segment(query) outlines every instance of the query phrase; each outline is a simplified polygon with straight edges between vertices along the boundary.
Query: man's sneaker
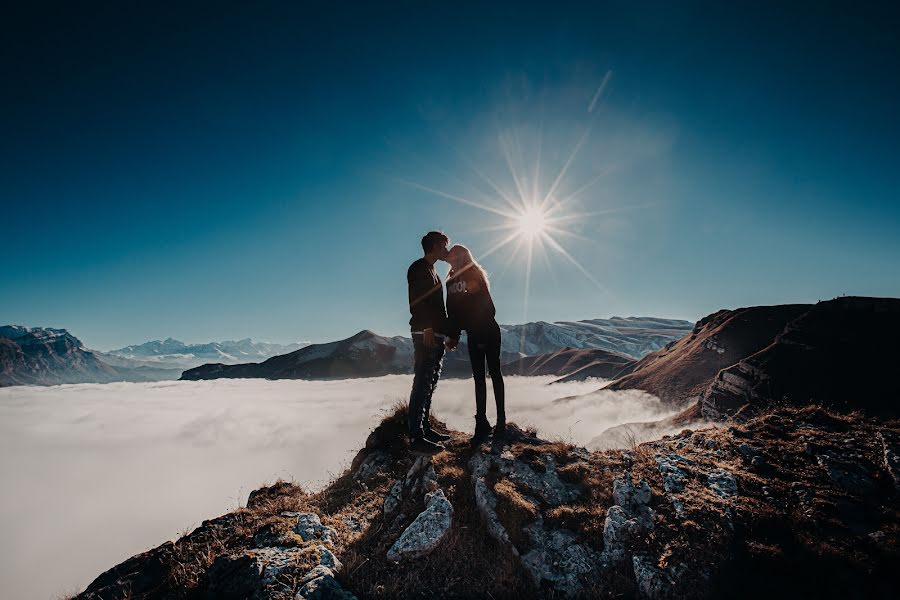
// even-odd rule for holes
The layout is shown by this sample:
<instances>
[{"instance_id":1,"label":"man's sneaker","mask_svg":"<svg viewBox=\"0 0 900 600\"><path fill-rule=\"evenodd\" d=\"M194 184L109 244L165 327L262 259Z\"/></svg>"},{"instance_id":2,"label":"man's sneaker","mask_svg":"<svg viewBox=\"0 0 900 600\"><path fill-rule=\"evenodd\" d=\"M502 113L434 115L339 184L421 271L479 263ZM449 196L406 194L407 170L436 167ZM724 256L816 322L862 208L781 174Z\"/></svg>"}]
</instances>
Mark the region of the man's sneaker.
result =
<instances>
[{"instance_id":1,"label":"man's sneaker","mask_svg":"<svg viewBox=\"0 0 900 600\"><path fill-rule=\"evenodd\" d=\"M506 435L506 425L504 421L499 421L495 426L493 430L493 438L498 439L505 439Z\"/></svg>"},{"instance_id":2,"label":"man's sneaker","mask_svg":"<svg viewBox=\"0 0 900 600\"><path fill-rule=\"evenodd\" d=\"M434 443L438 443L446 441L450 439L450 435L442 434L437 432L432 429L425 429L423 433L423 438Z\"/></svg>"},{"instance_id":3,"label":"man's sneaker","mask_svg":"<svg viewBox=\"0 0 900 600\"><path fill-rule=\"evenodd\" d=\"M422 456L430 456L438 453L445 449L440 445L422 438L417 438L410 444L410 453Z\"/></svg>"},{"instance_id":4,"label":"man's sneaker","mask_svg":"<svg viewBox=\"0 0 900 600\"><path fill-rule=\"evenodd\" d=\"M487 440L491 432L491 427L489 423L486 419L482 420L476 419L476 425L474 434L470 441L472 446L476 446Z\"/></svg>"}]
</instances>

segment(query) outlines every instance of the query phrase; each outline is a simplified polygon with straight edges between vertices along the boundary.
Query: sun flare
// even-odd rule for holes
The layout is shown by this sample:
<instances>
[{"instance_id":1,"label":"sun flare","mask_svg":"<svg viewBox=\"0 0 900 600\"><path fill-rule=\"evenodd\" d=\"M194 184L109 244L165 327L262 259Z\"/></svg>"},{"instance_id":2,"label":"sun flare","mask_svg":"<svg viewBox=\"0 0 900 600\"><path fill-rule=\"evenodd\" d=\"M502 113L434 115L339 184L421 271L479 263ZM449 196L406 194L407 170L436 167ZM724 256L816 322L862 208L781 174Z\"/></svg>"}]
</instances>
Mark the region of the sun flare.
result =
<instances>
[{"instance_id":1,"label":"sun flare","mask_svg":"<svg viewBox=\"0 0 900 600\"><path fill-rule=\"evenodd\" d=\"M547 215L538 207L532 207L527 209L517 217L516 222L519 233L525 236L530 237L537 236L544 232L547 224Z\"/></svg>"}]
</instances>

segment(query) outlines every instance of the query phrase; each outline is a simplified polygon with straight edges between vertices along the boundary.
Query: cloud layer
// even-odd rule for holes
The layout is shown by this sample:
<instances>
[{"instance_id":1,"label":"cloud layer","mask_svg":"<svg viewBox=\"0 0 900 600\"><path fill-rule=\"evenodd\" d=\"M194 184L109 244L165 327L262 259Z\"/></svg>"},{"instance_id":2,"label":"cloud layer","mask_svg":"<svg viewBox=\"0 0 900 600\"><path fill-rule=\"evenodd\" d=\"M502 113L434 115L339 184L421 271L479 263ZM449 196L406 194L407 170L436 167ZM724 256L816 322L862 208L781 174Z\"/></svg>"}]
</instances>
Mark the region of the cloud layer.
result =
<instances>
[{"instance_id":1,"label":"cloud layer","mask_svg":"<svg viewBox=\"0 0 900 600\"><path fill-rule=\"evenodd\" d=\"M391 376L371 379L324 382L245 380L94 384L0 388L0 470L5 492L0 498L0 577L10 598L51 598L83 589L97 574L132 555L173 538L204 520L243 505L250 491L277 478L292 479L310 489L321 486L347 466L371 429L396 402L408 398L411 376ZM551 378L507 377L507 413L510 420L537 427L542 436L586 444L605 429L624 422L657 419L667 415L656 398L640 392L603 392L556 403L556 399L594 391L601 385L596 381L547 386ZM454 428L471 432L475 407L471 380L442 380L433 401L433 412ZM493 420L492 398L489 391L489 417Z\"/></svg>"}]
</instances>

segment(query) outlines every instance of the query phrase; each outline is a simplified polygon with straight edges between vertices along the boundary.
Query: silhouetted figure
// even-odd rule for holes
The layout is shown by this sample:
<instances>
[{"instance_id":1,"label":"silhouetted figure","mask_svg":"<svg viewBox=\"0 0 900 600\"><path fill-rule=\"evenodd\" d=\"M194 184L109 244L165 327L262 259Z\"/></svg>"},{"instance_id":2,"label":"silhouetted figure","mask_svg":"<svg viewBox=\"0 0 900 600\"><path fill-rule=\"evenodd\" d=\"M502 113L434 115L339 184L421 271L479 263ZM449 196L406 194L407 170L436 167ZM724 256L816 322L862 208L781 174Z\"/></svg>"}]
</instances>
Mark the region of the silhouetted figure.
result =
<instances>
[{"instance_id":1,"label":"silhouetted figure","mask_svg":"<svg viewBox=\"0 0 900 600\"><path fill-rule=\"evenodd\" d=\"M464 245L455 245L450 249L447 259L451 266L447 281L447 306L449 322L449 339L447 345L449 349L455 349L462 329L467 332L468 348L475 386L476 412L475 432L472 439L474 445L485 440L492 431L486 416L486 382L485 363L491 377L496 405L497 422L494 428L494 437L499 439L505 437L505 388L500 364L501 338L500 328L495 319L496 310L491 297L487 274Z\"/></svg>"},{"instance_id":2,"label":"silhouetted figure","mask_svg":"<svg viewBox=\"0 0 900 600\"><path fill-rule=\"evenodd\" d=\"M409 433L412 441L411 451L416 454L430 455L441 451L443 447L440 442L450 438L432 430L429 421L431 400L440 376L448 324L444 301L443 285L433 266L436 260L447 260L449 239L441 232L433 231L426 234L421 240L424 256L412 263L408 270L407 276L411 317L410 323L414 348L414 379L409 401L408 420Z\"/></svg>"}]
</instances>

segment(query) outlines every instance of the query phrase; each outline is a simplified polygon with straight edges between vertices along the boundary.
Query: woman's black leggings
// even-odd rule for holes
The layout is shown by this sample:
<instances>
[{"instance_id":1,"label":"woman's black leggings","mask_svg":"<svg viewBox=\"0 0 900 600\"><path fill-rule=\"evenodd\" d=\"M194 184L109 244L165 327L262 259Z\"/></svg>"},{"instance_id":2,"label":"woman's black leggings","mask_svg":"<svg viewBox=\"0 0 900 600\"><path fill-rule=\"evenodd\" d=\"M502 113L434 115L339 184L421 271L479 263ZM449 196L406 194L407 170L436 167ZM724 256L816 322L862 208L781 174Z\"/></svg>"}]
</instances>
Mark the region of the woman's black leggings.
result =
<instances>
[{"instance_id":1,"label":"woman's black leggings","mask_svg":"<svg viewBox=\"0 0 900 600\"><path fill-rule=\"evenodd\" d=\"M475 385L476 409L476 418L485 417L486 413L486 382L485 363L491 376L496 404L498 422L505 423L505 387L501 371L500 354L500 340L484 340L474 339L470 336L468 340L468 348Z\"/></svg>"}]
</instances>

